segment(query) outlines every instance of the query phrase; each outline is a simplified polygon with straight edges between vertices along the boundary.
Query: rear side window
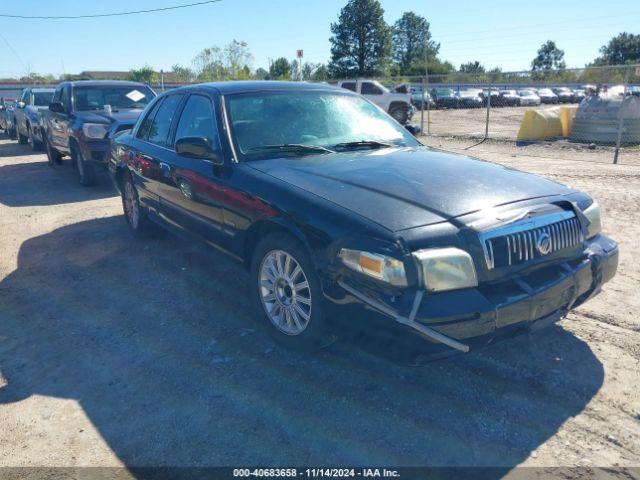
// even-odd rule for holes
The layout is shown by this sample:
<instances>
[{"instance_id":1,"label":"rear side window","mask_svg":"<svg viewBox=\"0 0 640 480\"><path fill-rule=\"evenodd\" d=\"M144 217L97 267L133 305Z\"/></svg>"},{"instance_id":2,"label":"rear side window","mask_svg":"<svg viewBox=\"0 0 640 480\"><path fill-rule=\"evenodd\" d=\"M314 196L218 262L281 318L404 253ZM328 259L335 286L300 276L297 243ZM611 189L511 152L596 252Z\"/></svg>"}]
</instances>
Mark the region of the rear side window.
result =
<instances>
[{"instance_id":1,"label":"rear side window","mask_svg":"<svg viewBox=\"0 0 640 480\"><path fill-rule=\"evenodd\" d=\"M172 124L176 114L177 109L184 95L170 95L163 100L149 125L148 130L147 140L151 143L166 147L171 147L171 142L169 136Z\"/></svg>"},{"instance_id":2,"label":"rear side window","mask_svg":"<svg viewBox=\"0 0 640 480\"><path fill-rule=\"evenodd\" d=\"M158 100L153 106L146 115L145 115L137 132L137 138L147 140L151 126L151 125L159 107L163 100Z\"/></svg>"},{"instance_id":3,"label":"rear side window","mask_svg":"<svg viewBox=\"0 0 640 480\"><path fill-rule=\"evenodd\" d=\"M176 140L187 137L192 137L207 138L211 143L214 148L219 148L219 143L218 134L213 109L211 102L207 97L200 95L191 95L187 101L178 124L175 136Z\"/></svg>"},{"instance_id":4,"label":"rear side window","mask_svg":"<svg viewBox=\"0 0 640 480\"><path fill-rule=\"evenodd\" d=\"M343 88L356 92L356 82L343 82L342 84L342 88Z\"/></svg>"}]
</instances>

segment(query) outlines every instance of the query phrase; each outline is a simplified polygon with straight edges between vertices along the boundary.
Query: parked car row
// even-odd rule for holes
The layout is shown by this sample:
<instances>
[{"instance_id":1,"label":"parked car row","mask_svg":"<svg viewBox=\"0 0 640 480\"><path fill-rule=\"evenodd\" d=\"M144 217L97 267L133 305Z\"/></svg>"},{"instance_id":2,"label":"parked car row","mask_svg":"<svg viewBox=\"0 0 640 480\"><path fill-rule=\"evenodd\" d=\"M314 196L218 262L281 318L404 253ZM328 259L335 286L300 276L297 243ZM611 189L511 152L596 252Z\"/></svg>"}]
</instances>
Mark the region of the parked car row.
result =
<instances>
[{"instance_id":1,"label":"parked car row","mask_svg":"<svg viewBox=\"0 0 640 480\"><path fill-rule=\"evenodd\" d=\"M491 107L518 106L533 106L542 104L579 103L586 95L585 88L573 89L567 87L547 88L535 88L529 87L517 89L493 89L470 88L435 87L424 93L424 106L436 109L459 108L475 108L486 107L490 100ZM395 88L396 91L409 92L411 96L411 102L418 109L422 108L422 89L405 83Z\"/></svg>"},{"instance_id":2,"label":"parked car row","mask_svg":"<svg viewBox=\"0 0 640 480\"><path fill-rule=\"evenodd\" d=\"M248 287L257 313L275 337L292 347L317 348L344 331L359 328L376 334L416 340L432 347L436 355L464 352L502 338L550 325L593 296L615 275L619 253L616 243L601 233L600 208L590 196L558 183L484 161L431 149L420 144L410 132L361 95L344 88L299 82L226 82L186 86L157 95L144 85L127 82L64 82L57 87L43 121L44 141L52 168L62 164L62 155L70 155L84 185L91 176L88 169L107 164L112 181L120 193L126 222L135 234L143 234L157 224L215 247L245 265L250 272Z\"/></svg>"},{"instance_id":3,"label":"parked car row","mask_svg":"<svg viewBox=\"0 0 640 480\"><path fill-rule=\"evenodd\" d=\"M5 100L0 103L0 128L4 129L10 137L22 144L29 144L33 150L45 149L50 165L59 165L64 156L70 156L82 185L90 185L96 182L100 173L106 173L111 141L114 135L120 131L132 128L143 109L156 95L154 91L142 83L121 81L77 81L61 83L54 88L25 88L15 104Z\"/></svg>"}]
</instances>

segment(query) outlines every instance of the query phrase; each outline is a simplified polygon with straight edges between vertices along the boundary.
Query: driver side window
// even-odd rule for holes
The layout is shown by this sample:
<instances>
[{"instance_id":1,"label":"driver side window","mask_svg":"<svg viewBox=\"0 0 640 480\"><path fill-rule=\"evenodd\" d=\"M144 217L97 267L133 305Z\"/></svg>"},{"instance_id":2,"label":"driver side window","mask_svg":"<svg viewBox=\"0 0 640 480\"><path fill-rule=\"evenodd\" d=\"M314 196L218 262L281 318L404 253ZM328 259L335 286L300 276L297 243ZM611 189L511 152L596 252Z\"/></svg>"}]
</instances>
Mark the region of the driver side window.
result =
<instances>
[{"instance_id":1,"label":"driver side window","mask_svg":"<svg viewBox=\"0 0 640 480\"><path fill-rule=\"evenodd\" d=\"M186 103L177 127L175 138L178 140L182 138L191 137L206 138L210 141L212 148L219 149L219 140L213 108L211 101L205 96L195 94L190 96Z\"/></svg>"},{"instance_id":2,"label":"driver side window","mask_svg":"<svg viewBox=\"0 0 640 480\"><path fill-rule=\"evenodd\" d=\"M370 82L363 82L361 88L361 94L365 95L369 94L370 95L380 95L383 93L381 89L376 85Z\"/></svg>"}]
</instances>

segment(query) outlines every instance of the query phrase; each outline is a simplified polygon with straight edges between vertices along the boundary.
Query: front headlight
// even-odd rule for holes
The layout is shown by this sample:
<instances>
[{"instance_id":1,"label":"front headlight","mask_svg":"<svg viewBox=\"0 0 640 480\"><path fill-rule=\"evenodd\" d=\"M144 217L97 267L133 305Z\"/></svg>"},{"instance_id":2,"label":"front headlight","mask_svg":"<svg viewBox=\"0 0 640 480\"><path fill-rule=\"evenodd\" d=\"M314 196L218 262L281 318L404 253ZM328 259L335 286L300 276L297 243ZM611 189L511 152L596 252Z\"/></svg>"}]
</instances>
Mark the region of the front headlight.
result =
<instances>
[{"instance_id":1,"label":"front headlight","mask_svg":"<svg viewBox=\"0 0 640 480\"><path fill-rule=\"evenodd\" d=\"M427 291L442 291L474 287L478 285L476 273L472 258L467 252L453 247L439 248L421 250L413 253L419 265L423 284Z\"/></svg>"},{"instance_id":2,"label":"front headlight","mask_svg":"<svg viewBox=\"0 0 640 480\"><path fill-rule=\"evenodd\" d=\"M83 126L83 132L85 137L95 139L103 139L109 131L109 126L104 124L90 123L85 123Z\"/></svg>"},{"instance_id":3,"label":"front headlight","mask_svg":"<svg viewBox=\"0 0 640 480\"><path fill-rule=\"evenodd\" d=\"M594 200L592 204L582 212L585 216L590 222L587 231L587 240L595 236L600 233L602 229L601 218L601 210L599 204Z\"/></svg>"},{"instance_id":4,"label":"front headlight","mask_svg":"<svg viewBox=\"0 0 640 480\"><path fill-rule=\"evenodd\" d=\"M395 286L407 286L407 282L404 264L402 261L389 256L363 251L347 249L341 249L339 256L343 263L350 268L366 275L388 283Z\"/></svg>"}]
</instances>

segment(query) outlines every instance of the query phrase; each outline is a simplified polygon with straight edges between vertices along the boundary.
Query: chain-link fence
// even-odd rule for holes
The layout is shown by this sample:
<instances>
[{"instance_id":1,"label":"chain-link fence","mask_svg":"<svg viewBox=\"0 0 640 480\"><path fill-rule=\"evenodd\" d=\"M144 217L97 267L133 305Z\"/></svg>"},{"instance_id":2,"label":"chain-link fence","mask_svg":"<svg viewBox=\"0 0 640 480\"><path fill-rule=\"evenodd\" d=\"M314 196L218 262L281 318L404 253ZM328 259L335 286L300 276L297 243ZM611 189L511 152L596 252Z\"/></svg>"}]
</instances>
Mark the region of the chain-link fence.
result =
<instances>
[{"instance_id":1,"label":"chain-link fence","mask_svg":"<svg viewBox=\"0 0 640 480\"><path fill-rule=\"evenodd\" d=\"M389 110L397 101L392 93L405 93L400 98L405 102L409 99L415 110L410 122L420 125L427 140L451 139L469 146L490 140L518 145L540 145L572 149L579 155L609 159L614 163L626 160L640 164L640 65L586 67L588 68L538 71L428 74L418 77L401 77L358 80L345 80L333 83L356 91ZM0 89L5 96L16 96L26 84L12 86L2 85ZM182 84L160 82L151 86L158 92L177 87ZM383 84L390 92L378 87Z\"/></svg>"},{"instance_id":2,"label":"chain-link fence","mask_svg":"<svg viewBox=\"0 0 640 480\"><path fill-rule=\"evenodd\" d=\"M577 151L597 149L599 156L609 156L614 163L626 157L640 162L640 65L626 65L541 71L471 73L427 74L423 77L378 79L391 90L410 93L416 110L411 122L421 124L423 133L429 138L446 138L468 141L470 145L488 140L514 142L518 145L543 144L560 147L573 148Z\"/></svg>"}]
</instances>

